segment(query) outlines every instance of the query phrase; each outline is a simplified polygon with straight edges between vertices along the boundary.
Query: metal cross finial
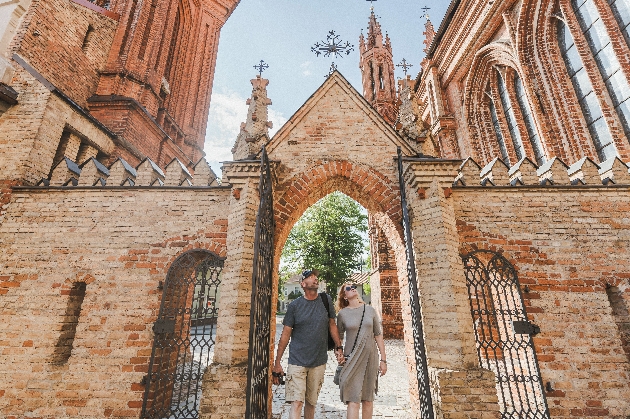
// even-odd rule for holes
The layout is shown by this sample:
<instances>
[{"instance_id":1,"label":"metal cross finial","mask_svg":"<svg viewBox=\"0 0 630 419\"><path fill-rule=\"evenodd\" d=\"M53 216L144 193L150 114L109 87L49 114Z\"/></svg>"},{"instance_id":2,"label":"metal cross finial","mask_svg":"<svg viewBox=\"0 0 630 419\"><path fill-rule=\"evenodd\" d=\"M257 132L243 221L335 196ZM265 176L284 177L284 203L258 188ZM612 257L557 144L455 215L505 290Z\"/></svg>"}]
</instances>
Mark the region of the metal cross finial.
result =
<instances>
[{"instance_id":1,"label":"metal cross finial","mask_svg":"<svg viewBox=\"0 0 630 419\"><path fill-rule=\"evenodd\" d=\"M405 76L407 76L407 70L409 70L412 66L413 68L413 64L409 64L406 62L408 61L403 58L403 60L398 64L396 64L396 67L400 67L402 68L404 73L405 73Z\"/></svg>"},{"instance_id":2,"label":"metal cross finial","mask_svg":"<svg viewBox=\"0 0 630 419\"><path fill-rule=\"evenodd\" d=\"M331 55L335 58L340 57L344 53L348 56L354 49L354 45L353 45L346 41L345 45L338 34L337 36L333 30L328 33L326 41L317 42L310 50L318 56L323 53L325 58Z\"/></svg>"},{"instance_id":3,"label":"metal cross finial","mask_svg":"<svg viewBox=\"0 0 630 419\"><path fill-rule=\"evenodd\" d=\"M413 65L407 63L405 58L403 58L401 62L395 66L402 68L405 75L406 77L409 68L413 67Z\"/></svg>"},{"instance_id":4,"label":"metal cross finial","mask_svg":"<svg viewBox=\"0 0 630 419\"><path fill-rule=\"evenodd\" d=\"M269 65L264 62L264 60L261 60L259 64L254 66L253 67L259 71L259 75L262 76L263 71L265 71L268 67L269 69Z\"/></svg>"},{"instance_id":5,"label":"metal cross finial","mask_svg":"<svg viewBox=\"0 0 630 419\"><path fill-rule=\"evenodd\" d=\"M370 11L371 10L373 11L374 9L373 2L378 0L365 0L368 1L371 3Z\"/></svg>"},{"instance_id":6,"label":"metal cross finial","mask_svg":"<svg viewBox=\"0 0 630 419\"><path fill-rule=\"evenodd\" d=\"M423 17L426 17L427 21L429 19L428 10L429 10L432 8L425 6L420 9L423 11L424 15Z\"/></svg>"}]
</instances>

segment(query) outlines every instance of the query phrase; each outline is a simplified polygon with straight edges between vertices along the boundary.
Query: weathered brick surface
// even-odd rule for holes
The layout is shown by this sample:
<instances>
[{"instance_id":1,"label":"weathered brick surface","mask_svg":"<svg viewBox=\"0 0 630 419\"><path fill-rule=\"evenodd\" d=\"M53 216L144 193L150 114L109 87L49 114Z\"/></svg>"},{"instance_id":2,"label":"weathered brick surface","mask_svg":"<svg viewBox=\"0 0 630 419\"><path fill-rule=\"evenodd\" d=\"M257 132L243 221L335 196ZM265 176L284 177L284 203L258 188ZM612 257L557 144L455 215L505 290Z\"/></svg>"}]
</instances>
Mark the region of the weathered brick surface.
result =
<instances>
[{"instance_id":1,"label":"weathered brick surface","mask_svg":"<svg viewBox=\"0 0 630 419\"><path fill-rule=\"evenodd\" d=\"M629 307L629 270L630 226L627 222L627 214L630 207L630 194L627 187L557 188L538 188L509 189L453 189L453 197L462 254L476 248L500 251L516 267L521 288L530 287L523 295L530 319L542 329L534 339L543 381L550 382L554 391L546 393L552 417L588 417L592 416L625 417L630 413L630 397L628 352L621 342L628 316L618 307ZM606 291L606 286L618 288L617 301L610 301Z\"/></svg>"},{"instance_id":2,"label":"weathered brick surface","mask_svg":"<svg viewBox=\"0 0 630 419\"><path fill-rule=\"evenodd\" d=\"M0 312L0 362L3 366L0 375L0 411L2 416L71 417L139 417L144 388L139 382L147 371L153 336L151 325L157 317L160 302L159 281L164 281L168 267L181 253L194 248L207 249L222 257L226 256L228 189L108 189L87 188L71 190L15 190L0 231L4 267L0 276L0 292L3 303ZM60 366L55 364L55 351L66 316L72 285L76 282L87 283L70 358Z\"/></svg>"}]
</instances>

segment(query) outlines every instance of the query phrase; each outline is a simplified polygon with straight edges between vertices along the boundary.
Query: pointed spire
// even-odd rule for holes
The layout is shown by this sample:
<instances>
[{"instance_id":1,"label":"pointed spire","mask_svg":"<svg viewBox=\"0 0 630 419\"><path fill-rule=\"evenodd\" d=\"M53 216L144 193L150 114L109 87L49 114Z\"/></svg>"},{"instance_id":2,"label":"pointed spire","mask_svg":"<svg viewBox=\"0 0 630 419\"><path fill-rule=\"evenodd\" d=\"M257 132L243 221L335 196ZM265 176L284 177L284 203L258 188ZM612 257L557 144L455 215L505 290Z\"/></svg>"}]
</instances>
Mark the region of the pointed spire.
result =
<instances>
[{"instance_id":1,"label":"pointed spire","mask_svg":"<svg viewBox=\"0 0 630 419\"><path fill-rule=\"evenodd\" d=\"M436 33L434 29L434 27L432 23L427 16L427 19L425 25L425 30L423 33L424 37L425 35L425 40L422 42L425 44L425 48L422 50L426 53L428 53L430 46L432 43Z\"/></svg>"},{"instance_id":2,"label":"pointed spire","mask_svg":"<svg viewBox=\"0 0 630 419\"><path fill-rule=\"evenodd\" d=\"M263 144L269 140L268 129L272 127L272 123L268 121L268 107L272 102L267 96L267 87L269 80L262 78L260 74L250 81L253 87L251 98L247 99L246 103L249 107L246 122L241 124L241 130L238 136L232 151L234 160L240 160L252 158L259 152Z\"/></svg>"},{"instance_id":3,"label":"pointed spire","mask_svg":"<svg viewBox=\"0 0 630 419\"><path fill-rule=\"evenodd\" d=\"M393 125L396 119L397 111L397 102L391 41L388 35L383 39L381 28L372 10L369 20L367 39L361 34L359 40L361 58L360 59L360 67L362 74L364 96L370 103L383 117L389 123Z\"/></svg>"}]
</instances>

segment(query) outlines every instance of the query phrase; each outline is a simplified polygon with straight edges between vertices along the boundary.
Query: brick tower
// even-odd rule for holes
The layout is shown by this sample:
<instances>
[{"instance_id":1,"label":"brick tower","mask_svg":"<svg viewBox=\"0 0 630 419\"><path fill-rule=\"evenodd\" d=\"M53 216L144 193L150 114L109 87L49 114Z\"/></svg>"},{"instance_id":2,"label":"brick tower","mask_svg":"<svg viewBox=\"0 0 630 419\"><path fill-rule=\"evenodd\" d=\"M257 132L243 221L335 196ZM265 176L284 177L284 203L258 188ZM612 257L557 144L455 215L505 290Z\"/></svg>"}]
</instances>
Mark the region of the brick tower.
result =
<instances>
[{"instance_id":1,"label":"brick tower","mask_svg":"<svg viewBox=\"0 0 630 419\"><path fill-rule=\"evenodd\" d=\"M360 68L362 73L363 91L364 96L370 103L384 118L387 122L394 125L397 114L397 101L393 59L390 39L386 33L384 41L380 25L372 11L369 21L367 39L361 33L360 40Z\"/></svg>"},{"instance_id":2,"label":"brick tower","mask_svg":"<svg viewBox=\"0 0 630 419\"><path fill-rule=\"evenodd\" d=\"M91 113L106 126L117 134L124 137L130 145L159 164L165 164L176 157L190 167L203 156L203 146L220 30L238 2L234 0L211 1L202 3L176 0L125 1L119 0L112 5L121 17L105 67L101 72L96 92L88 100L88 107Z\"/></svg>"}]
</instances>

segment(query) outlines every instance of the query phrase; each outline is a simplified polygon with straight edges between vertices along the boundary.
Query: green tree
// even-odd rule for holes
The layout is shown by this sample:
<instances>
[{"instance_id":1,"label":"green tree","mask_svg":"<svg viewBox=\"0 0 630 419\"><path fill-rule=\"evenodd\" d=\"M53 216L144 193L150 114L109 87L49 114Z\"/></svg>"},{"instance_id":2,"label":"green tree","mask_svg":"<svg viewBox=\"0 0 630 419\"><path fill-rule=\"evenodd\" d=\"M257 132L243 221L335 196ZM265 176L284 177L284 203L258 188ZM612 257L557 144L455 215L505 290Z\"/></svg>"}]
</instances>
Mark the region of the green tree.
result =
<instances>
[{"instance_id":1,"label":"green tree","mask_svg":"<svg viewBox=\"0 0 630 419\"><path fill-rule=\"evenodd\" d=\"M317 269L320 273L319 277L326 282L328 292L334 296L337 289L350 274L359 267L358 262L365 248L367 225L367 215L357 202L339 192L333 192L316 203L308 209L295 225L289 235L281 256L281 264L287 271L298 272L305 267Z\"/></svg>"}]
</instances>

